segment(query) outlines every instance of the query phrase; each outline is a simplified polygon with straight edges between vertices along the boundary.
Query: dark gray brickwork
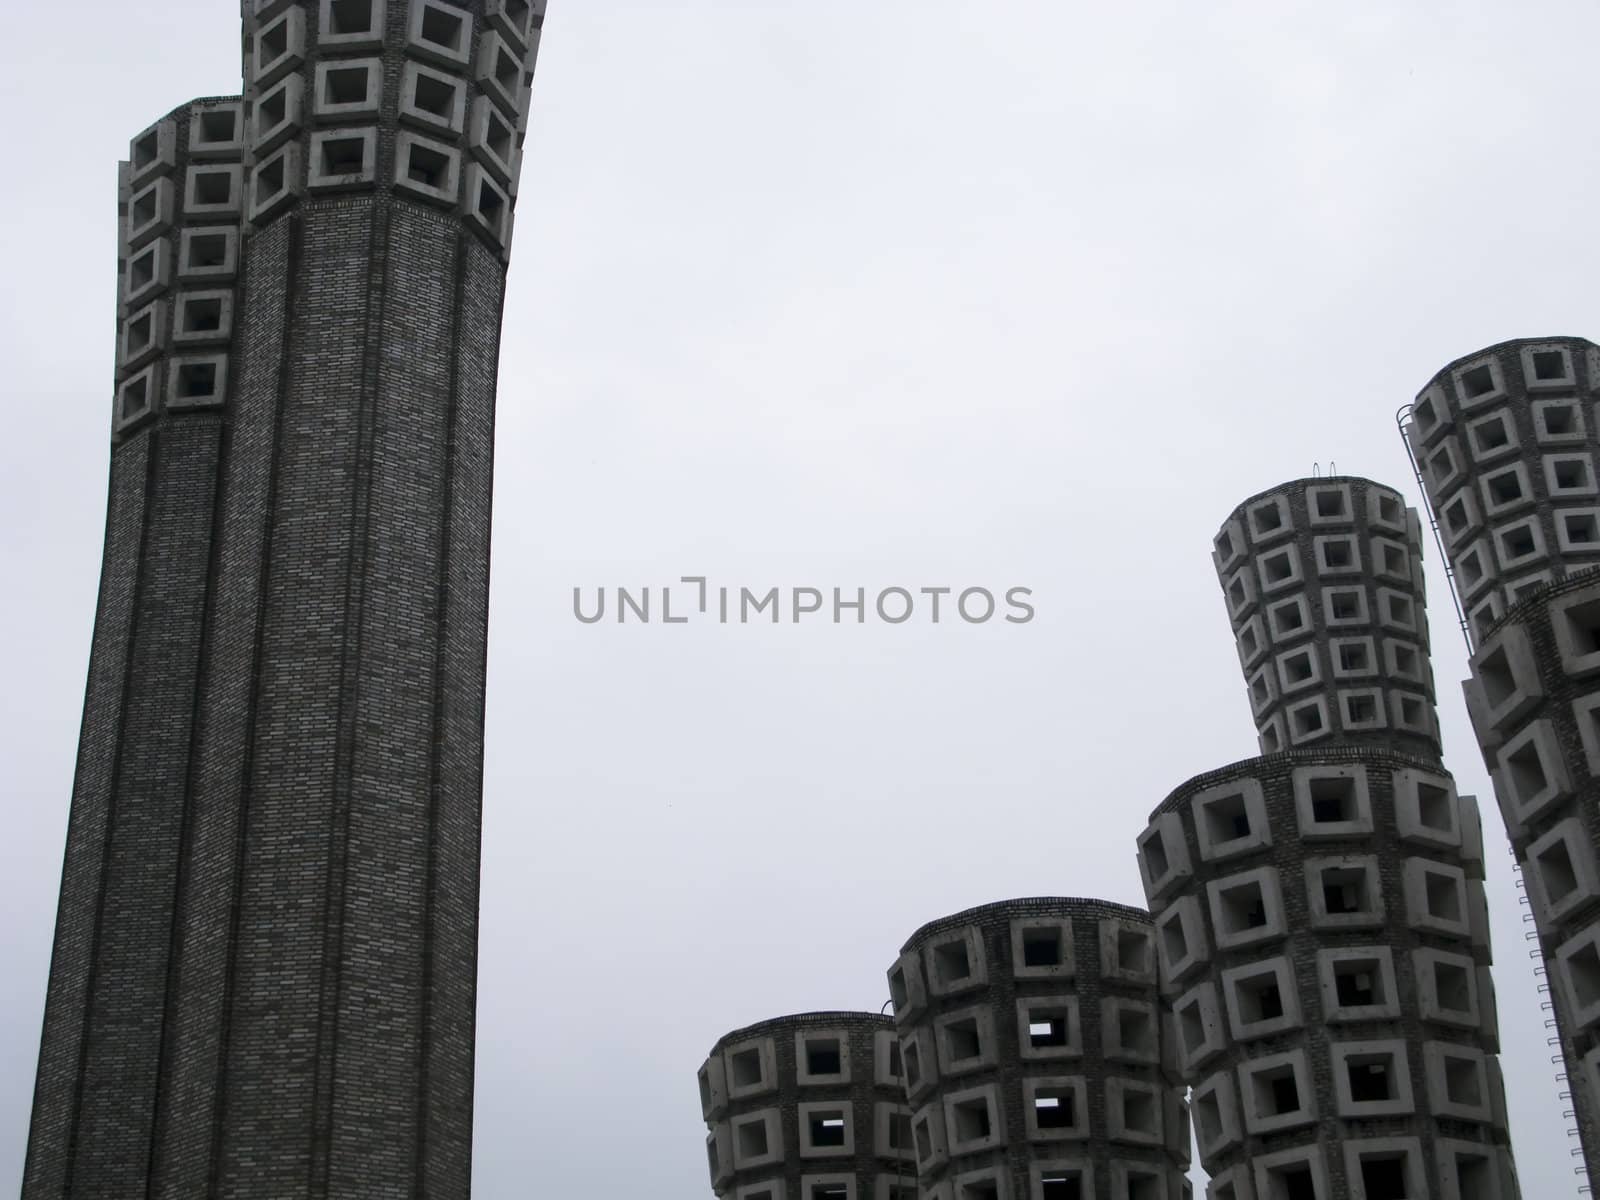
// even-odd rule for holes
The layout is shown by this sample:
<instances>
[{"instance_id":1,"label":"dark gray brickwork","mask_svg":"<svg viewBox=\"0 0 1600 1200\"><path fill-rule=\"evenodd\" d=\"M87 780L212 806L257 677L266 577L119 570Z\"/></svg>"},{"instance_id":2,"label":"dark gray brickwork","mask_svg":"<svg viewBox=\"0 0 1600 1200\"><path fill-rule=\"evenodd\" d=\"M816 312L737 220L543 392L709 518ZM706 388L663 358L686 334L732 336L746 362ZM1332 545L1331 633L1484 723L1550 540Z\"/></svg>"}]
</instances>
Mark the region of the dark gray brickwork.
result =
<instances>
[{"instance_id":1,"label":"dark gray brickwork","mask_svg":"<svg viewBox=\"0 0 1600 1200\"><path fill-rule=\"evenodd\" d=\"M910 937L889 974L922 1197L926 1200L1059 1200L1088 1196L1133 1200L1181 1200L1188 1195L1189 1123L1157 986L1157 965L1148 912L1097 900L1034 898L990 904L932 922Z\"/></svg>"},{"instance_id":2,"label":"dark gray brickwork","mask_svg":"<svg viewBox=\"0 0 1600 1200\"><path fill-rule=\"evenodd\" d=\"M29 1200L465 1196L469 1195L483 693L496 363L511 218L544 3L496 0L245 0L243 95L185 104L135 139L121 178L117 363L106 546L23 1195Z\"/></svg>"},{"instance_id":3,"label":"dark gray brickwork","mask_svg":"<svg viewBox=\"0 0 1600 1200\"><path fill-rule=\"evenodd\" d=\"M905 1104L899 1047L891 1018L869 1012L819 1012L776 1018L731 1032L720 1039L698 1071L701 1111L710 1131L705 1142L712 1191L725 1200L918 1200L909 1111Z\"/></svg>"}]
</instances>

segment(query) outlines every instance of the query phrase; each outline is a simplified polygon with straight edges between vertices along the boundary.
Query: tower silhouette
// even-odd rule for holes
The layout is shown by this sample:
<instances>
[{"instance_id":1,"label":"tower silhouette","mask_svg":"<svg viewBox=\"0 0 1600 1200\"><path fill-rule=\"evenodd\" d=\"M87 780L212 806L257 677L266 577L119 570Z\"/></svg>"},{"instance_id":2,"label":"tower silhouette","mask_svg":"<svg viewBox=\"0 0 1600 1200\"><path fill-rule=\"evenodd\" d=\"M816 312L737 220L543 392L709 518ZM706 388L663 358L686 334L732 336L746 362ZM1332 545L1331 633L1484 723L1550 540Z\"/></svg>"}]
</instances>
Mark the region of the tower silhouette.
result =
<instances>
[{"instance_id":1,"label":"tower silhouette","mask_svg":"<svg viewBox=\"0 0 1600 1200\"><path fill-rule=\"evenodd\" d=\"M493 433L501 307L543 0L243 0L244 94L184 104L135 138L121 176L117 366L105 550L23 1189L24 1198L467 1196L470 1178L483 705Z\"/></svg>"}]
</instances>

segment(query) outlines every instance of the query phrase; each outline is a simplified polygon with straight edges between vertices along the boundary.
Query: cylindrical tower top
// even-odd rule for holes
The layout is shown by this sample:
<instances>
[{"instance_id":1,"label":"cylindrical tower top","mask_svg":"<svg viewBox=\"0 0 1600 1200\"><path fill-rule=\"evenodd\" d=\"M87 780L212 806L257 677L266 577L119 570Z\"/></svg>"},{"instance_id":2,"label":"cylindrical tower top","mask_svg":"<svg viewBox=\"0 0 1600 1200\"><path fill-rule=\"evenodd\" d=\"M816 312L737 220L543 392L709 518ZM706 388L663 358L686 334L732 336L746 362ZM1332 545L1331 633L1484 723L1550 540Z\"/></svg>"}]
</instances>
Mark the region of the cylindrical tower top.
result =
<instances>
[{"instance_id":1,"label":"cylindrical tower top","mask_svg":"<svg viewBox=\"0 0 1600 1200\"><path fill-rule=\"evenodd\" d=\"M1213 552L1263 754L1307 746L1353 742L1437 758L1440 750L1426 616L1420 520L1395 490L1356 476L1298 479L1243 501L1230 515L1215 538Z\"/></svg>"},{"instance_id":2,"label":"cylindrical tower top","mask_svg":"<svg viewBox=\"0 0 1600 1200\"><path fill-rule=\"evenodd\" d=\"M888 974L900 1044L921 1195L929 1197L1176 1196L1189 1155L1187 1110L1172 1071L1169 1037L1159 1004L1155 951L1149 914L1141 909L1095 900L1046 897L988 904L931 922L914 933Z\"/></svg>"},{"instance_id":3,"label":"cylindrical tower top","mask_svg":"<svg viewBox=\"0 0 1600 1200\"><path fill-rule=\"evenodd\" d=\"M1421 390L1402 426L1434 514L1474 644L1481 642L1514 603L1557 577L1600 566L1600 488L1597 484L1595 452L1600 436L1593 400L1600 383L1600 346L1582 338L1558 337L1507 341L1449 363Z\"/></svg>"},{"instance_id":4,"label":"cylindrical tower top","mask_svg":"<svg viewBox=\"0 0 1600 1200\"><path fill-rule=\"evenodd\" d=\"M904 1101L899 1048L891 1018L868 1012L813 1012L773 1018L730 1032L719 1039L697 1073L702 1111L709 1129L706 1146L711 1185L717 1195L742 1200L786 1200L852 1196L858 1200L916 1200L916 1177L911 1152L910 1115Z\"/></svg>"}]
</instances>

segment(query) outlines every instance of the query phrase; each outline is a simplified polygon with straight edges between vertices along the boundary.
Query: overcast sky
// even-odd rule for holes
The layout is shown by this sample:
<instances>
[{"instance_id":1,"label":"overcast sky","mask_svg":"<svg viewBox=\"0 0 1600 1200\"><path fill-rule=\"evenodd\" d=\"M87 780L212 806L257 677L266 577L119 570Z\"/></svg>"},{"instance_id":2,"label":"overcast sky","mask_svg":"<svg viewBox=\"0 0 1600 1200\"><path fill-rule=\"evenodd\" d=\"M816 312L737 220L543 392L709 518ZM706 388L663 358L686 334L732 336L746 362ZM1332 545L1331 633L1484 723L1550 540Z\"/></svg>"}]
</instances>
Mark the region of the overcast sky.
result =
<instances>
[{"instance_id":1,"label":"overcast sky","mask_svg":"<svg viewBox=\"0 0 1600 1200\"><path fill-rule=\"evenodd\" d=\"M501 375L489 677L475 1178L477 1196L709 1197L694 1071L720 1033L765 1017L812 1008L879 1008L897 946L922 921L995 898L1058 893L1140 902L1132 842L1152 808L1186 777L1255 753L1249 710L1208 552L1217 525L1241 497L1329 464L1415 491L1392 416L1444 362L1505 337L1595 333L1599 8L1583 3L1065 3L1055 0L553 0L546 26L520 198ZM9 808L0 871L0 1192L20 1177L101 548L111 387L115 164L143 125L188 97L237 91L237 5L227 0L83 0L69 7L15 4L0 51L8 168L0 198L1 342L12 421L0 449L4 753ZM1525 1196L1566 1200L1578 1185L1501 828L1458 696L1465 658L1436 560L1430 578L1447 763L1485 806L1506 1074ZM1032 587L1038 617L1027 624L580 625L571 615L572 587L659 585L692 573L732 587Z\"/></svg>"}]
</instances>

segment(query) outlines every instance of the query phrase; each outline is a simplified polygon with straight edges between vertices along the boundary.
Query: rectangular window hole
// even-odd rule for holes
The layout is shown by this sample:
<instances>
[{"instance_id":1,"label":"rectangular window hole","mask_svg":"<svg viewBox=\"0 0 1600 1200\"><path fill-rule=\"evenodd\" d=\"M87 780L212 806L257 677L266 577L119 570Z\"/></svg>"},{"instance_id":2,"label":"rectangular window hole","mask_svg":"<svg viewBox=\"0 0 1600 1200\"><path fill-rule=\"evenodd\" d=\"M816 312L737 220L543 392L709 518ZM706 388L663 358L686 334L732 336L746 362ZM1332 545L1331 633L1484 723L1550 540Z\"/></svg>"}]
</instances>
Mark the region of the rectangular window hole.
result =
<instances>
[{"instance_id":1,"label":"rectangular window hole","mask_svg":"<svg viewBox=\"0 0 1600 1200\"><path fill-rule=\"evenodd\" d=\"M840 1042L837 1038L817 1038L806 1040L806 1070L809 1075L836 1075L842 1073L842 1050Z\"/></svg>"},{"instance_id":2,"label":"rectangular window hole","mask_svg":"<svg viewBox=\"0 0 1600 1200\"><path fill-rule=\"evenodd\" d=\"M1247 1023L1257 1023L1281 1018L1285 1012L1282 996L1276 971L1239 980L1235 986L1236 998L1242 1019Z\"/></svg>"},{"instance_id":3,"label":"rectangular window hole","mask_svg":"<svg viewBox=\"0 0 1600 1200\"><path fill-rule=\"evenodd\" d=\"M1063 950L1061 930L1053 928L1033 928L1024 930L1022 936L1024 965L1028 967L1054 967L1063 963Z\"/></svg>"},{"instance_id":4,"label":"rectangular window hole","mask_svg":"<svg viewBox=\"0 0 1600 1200\"><path fill-rule=\"evenodd\" d=\"M412 104L417 109L447 121L454 120L460 85L434 76L418 72L414 77Z\"/></svg>"},{"instance_id":5,"label":"rectangular window hole","mask_svg":"<svg viewBox=\"0 0 1600 1200\"><path fill-rule=\"evenodd\" d=\"M1388 1054L1350 1055L1345 1061L1347 1079L1351 1100L1359 1103L1388 1101L1396 1097L1393 1056Z\"/></svg>"},{"instance_id":6,"label":"rectangular window hole","mask_svg":"<svg viewBox=\"0 0 1600 1200\"><path fill-rule=\"evenodd\" d=\"M228 144L238 140L238 111L231 109L213 109L202 111L199 116L198 128L202 145Z\"/></svg>"},{"instance_id":7,"label":"rectangular window hole","mask_svg":"<svg viewBox=\"0 0 1600 1200\"><path fill-rule=\"evenodd\" d=\"M836 1113L814 1114L810 1117L810 1135L812 1145L818 1147L842 1147L846 1144L845 1123L843 1116Z\"/></svg>"},{"instance_id":8,"label":"rectangular window hole","mask_svg":"<svg viewBox=\"0 0 1600 1200\"><path fill-rule=\"evenodd\" d=\"M1349 959L1335 962L1333 969L1336 996L1340 1006L1353 1008L1385 1005L1388 1001L1382 986L1383 977L1378 960Z\"/></svg>"},{"instance_id":9,"label":"rectangular window hole","mask_svg":"<svg viewBox=\"0 0 1600 1200\"><path fill-rule=\"evenodd\" d=\"M735 1131L740 1158L754 1158L764 1156L770 1151L765 1120L758 1119L737 1126Z\"/></svg>"},{"instance_id":10,"label":"rectangular window hole","mask_svg":"<svg viewBox=\"0 0 1600 1200\"><path fill-rule=\"evenodd\" d=\"M1408 1180L1407 1160L1404 1156L1397 1155L1392 1157L1362 1157L1360 1164L1364 1200L1413 1200Z\"/></svg>"},{"instance_id":11,"label":"rectangular window hole","mask_svg":"<svg viewBox=\"0 0 1600 1200\"><path fill-rule=\"evenodd\" d=\"M286 53L289 48L289 23L287 19L282 19L270 26L259 34L258 64L264 66L274 61Z\"/></svg>"},{"instance_id":12,"label":"rectangular window hole","mask_svg":"<svg viewBox=\"0 0 1600 1200\"><path fill-rule=\"evenodd\" d=\"M153 129L132 142L132 165L135 172L142 170L156 161L159 155L159 130Z\"/></svg>"},{"instance_id":13,"label":"rectangular window hole","mask_svg":"<svg viewBox=\"0 0 1600 1200\"><path fill-rule=\"evenodd\" d=\"M1499 536L1503 553L1508 560L1515 561L1535 554L1539 546L1530 526L1522 524L1510 529L1501 531Z\"/></svg>"},{"instance_id":14,"label":"rectangular window hole","mask_svg":"<svg viewBox=\"0 0 1600 1200\"><path fill-rule=\"evenodd\" d=\"M218 365L213 362L180 363L177 369L176 396L181 399L198 399L209 398L217 394L218 374Z\"/></svg>"},{"instance_id":15,"label":"rectangular window hole","mask_svg":"<svg viewBox=\"0 0 1600 1200\"><path fill-rule=\"evenodd\" d=\"M1492 369L1486 364L1468 369L1461 374L1461 381L1464 392L1469 399L1475 399L1493 393L1496 389Z\"/></svg>"},{"instance_id":16,"label":"rectangular window hole","mask_svg":"<svg viewBox=\"0 0 1600 1200\"><path fill-rule=\"evenodd\" d=\"M1536 741L1530 740L1504 758L1516 796L1525 804L1527 800L1539 795L1550 785Z\"/></svg>"},{"instance_id":17,"label":"rectangular window hole","mask_svg":"<svg viewBox=\"0 0 1600 1200\"><path fill-rule=\"evenodd\" d=\"M1424 871L1424 891L1426 911L1429 916L1448 922L1459 923L1463 918L1460 881L1452 876L1428 871Z\"/></svg>"},{"instance_id":18,"label":"rectangular window hole","mask_svg":"<svg viewBox=\"0 0 1600 1200\"><path fill-rule=\"evenodd\" d=\"M201 269L218 268L227 265L229 240L225 234L217 234L196 234L189 238L187 244L189 252L189 267Z\"/></svg>"},{"instance_id":19,"label":"rectangular window hole","mask_svg":"<svg viewBox=\"0 0 1600 1200\"><path fill-rule=\"evenodd\" d=\"M1472 1009L1472 978L1470 970L1458 963L1435 959L1432 964L1434 991L1440 1008L1460 1013L1470 1013Z\"/></svg>"},{"instance_id":20,"label":"rectangular window hole","mask_svg":"<svg viewBox=\"0 0 1600 1200\"><path fill-rule=\"evenodd\" d=\"M330 28L327 32L338 35L360 35L374 32L374 0L330 0Z\"/></svg>"},{"instance_id":21,"label":"rectangular window hole","mask_svg":"<svg viewBox=\"0 0 1600 1200\"><path fill-rule=\"evenodd\" d=\"M1575 404L1545 404L1538 409L1545 433L1552 437L1568 436L1579 432L1579 421Z\"/></svg>"},{"instance_id":22,"label":"rectangular window hole","mask_svg":"<svg viewBox=\"0 0 1600 1200\"><path fill-rule=\"evenodd\" d=\"M437 188L442 187L447 180L450 160L446 154L417 143L412 143L409 148L407 167L407 178L428 187Z\"/></svg>"},{"instance_id":23,"label":"rectangular window hole","mask_svg":"<svg viewBox=\"0 0 1600 1200\"><path fill-rule=\"evenodd\" d=\"M222 328L223 300L219 297L193 297L183 299L181 306L182 317L180 324L181 333L199 333L216 332Z\"/></svg>"},{"instance_id":24,"label":"rectangular window hole","mask_svg":"<svg viewBox=\"0 0 1600 1200\"><path fill-rule=\"evenodd\" d=\"M1138 1054L1153 1055L1156 1051L1156 1028L1151 1014L1144 1009L1123 1007L1119 1009L1117 1016L1117 1027L1119 1044L1124 1049Z\"/></svg>"},{"instance_id":25,"label":"rectangular window hole","mask_svg":"<svg viewBox=\"0 0 1600 1200\"><path fill-rule=\"evenodd\" d=\"M323 103L327 105L356 105L364 103L368 96L370 67L365 66L333 67L324 73Z\"/></svg>"},{"instance_id":26,"label":"rectangular window hole","mask_svg":"<svg viewBox=\"0 0 1600 1200\"><path fill-rule=\"evenodd\" d=\"M1069 1175L1049 1173L1041 1176L1040 1191L1041 1200L1083 1200L1082 1177L1078 1174Z\"/></svg>"},{"instance_id":27,"label":"rectangular window hole","mask_svg":"<svg viewBox=\"0 0 1600 1200\"><path fill-rule=\"evenodd\" d=\"M1502 507L1515 503L1524 498L1524 491L1517 472L1513 470L1485 478L1485 485L1496 505Z\"/></svg>"},{"instance_id":28,"label":"rectangular window hole","mask_svg":"<svg viewBox=\"0 0 1600 1200\"><path fill-rule=\"evenodd\" d=\"M153 246L133 259L129 264L129 292L136 293L153 282L156 276L157 266L157 246Z\"/></svg>"},{"instance_id":29,"label":"rectangular window hole","mask_svg":"<svg viewBox=\"0 0 1600 1200\"><path fill-rule=\"evenodd\" d=\"M730 1056L730 1070L733 1086L737 1088L750 1088L762 1084L764 1076L759 1048L752 1047L738 1052Z\"/></svg>"},{"instance_id":30,"label":"rectangular window hole","mask_svg":"<svg viewBox=\"0 0 1600 1200\"><path fill-rule=\"evenodd\" d=\"M1319 824L1345 823L1355 821L1358 817L1357 791L1355 779L1344 776L1313 777L1308 783L1313 822Z\"/></svg>"},{"instance_id":31,"label":"rectangular window hole","mask_svg":"<svg viewBox=\"0 0 1600 1200\"><path fill-rule=\"evenodd\" d=\"M983 1048L977 1021L973 1016L950 1022L945 1028L946 1043L952 1060L957 1062L982 1057Z\"/></svg>"},{"instance_id":32,"label":"rectangular window hole","mask_svg":"<svg viewBox=\"0 0 1600 1200\"><path fill-rule=\"evenodd\" d=\"M1115 943L1119 970L1125 973L1142 975L1152 971L1152 946L1149 936L1121 928L1118 932Z\"/></svg>"},{"instance_id":33,"label":"rectangular window hole","mask_svg":"<svg viewBox=\"0 0 1600 1200\"><path fill-rule=\"evenodd\" d=\"M366 169L366 140L360 137L344 138L325 138L320 142L321 156L320 173L325 176L361 175Z\"/></svg>"},{"instance_id":34,"label":"rectangular window hole","mask_svg":"<svg viewBox=\"0 0 1600 1200\"><path fill-rule=\"evenodd\" d=\"M955 1129L955 1139L962 1142L967 1142L989 1138L992 1132L992 1123L988 1105L985 1099L979 1098L958 1102L951 1106Z\"/></svg>"},{"instance_id":35,"label":"rectangular window hole","mask_svg":"<svg viewBox=\"0 0 1600 1200\"><path fill-rule=\"evenodd\" d=\"M285 186L285 158L281 155L257 168L256 174L255 203L260 206L283 190Z\"/></svg>"},{"instance_id":36,"label":"rectangular window hole","mask_svg":"<svg viewBox=\"0 0 1600 1200\"><path fill-rule=\"evenodd\" d=\"M1358 914L1370 911L1368 871L1363 867L1333 867L1323 869L1319 874L1325 910L1329 915L1345 915Z\"/></svg>"},{"instance_id":37,"label":"rectangular window hole","mask_svg":"<svg viewBox=\"0 0 1600 1200\"><path fill-rule=\"evenodd\" d=\"M124 384L119 394L119 416L124 421L134 418L149 410L150 406L150 374L144 373Z\"/></svg>"},{"instance_id":38,"label":"rectangular window hole","mask_svg":"<svg viewBox=\"0 0 1600 1200\"><path fill-rule=\"evenodd\" d=\"M1030 1047L1038 1049L1056 1047L1064 1047L1068 1045L1066 1017L1062 1014L1035 1012L1029 1012L1028 1033Z\"/></svg>"},{"instance_id":39,"label":"rectangular window hole","mask_svg":"<svg viewBox=\"0 0 1600 1200\"><path fill-rule=\"evenodd\" d=\"M1579 883L1568 844L1563 838L1558 838L1537 854L1536 861L1542 887L1548 900L1553 906L1577 891Z\"/></svg>"},{"instance_id":40,"label":"rectangular window hole","mask_svg":"<svg viewBox=\"0 0 1600 1200\"><path fill-rule=\"evenodd\" d=\"M1205 802L1203 810L1209 838L1214 846L1251 836L1252 832L1247 803L1243 792L1215 798Z\"/></svg>"},{"instance_id":41,"label":"rectangular window hole","mask_svg":"<svg viewBox=\"0 0 1600 1200\"><path fill-rule=\"evenodd\" d=\"M1284 550L1265 557L1261 560L1263 573L1269 584L1275 584L1287 581L1296 577L1292 557L1288 550Z\"/></svg>"},{"instance_id":42,"label":"rectangular window hole","mask_svg":"<svg viewBox=\"0 0 1600 1200\"><path fill-rule=\"evenodd\" d=\"M461 52L466 24L464 17L429 4L424 10L420 26L420 39L457 55Z\"/></svg>"},{"instance_id":43,"label":"rectangular window hole","mask_svg":"<svg viewBox=\"0 0 1600 1200\"><path fill-rule=\"evenodd\" d=\"M1034 1107L1035 1122L1039 1129L1071 1128L1077 1124L1075 1108L1075 1090L1069 1087L1041 1087L1035 1092Z\"/></svg>"},{"instance_id":44,"label":"rectangular window hole","mask_svg":"<svg viewBox=\"0 0 1600 1200\"><path fill-rule=\"evenodd\" d=\"M148 309L127 322L125 330L125 346L129 356L136 355L146 349L150 345L154 335L154 313Z\"/></svg>"},{"instance_id":45,"label":"rectangular window hole","mask_svg":"<svg viewBox=\"0 0 1600 1200\"><path fill-rule=\"evenodd\" d=\"M1345 724L1353 726L1363 725L1375 722L1378 716L1378 702L1372 695L1365 693L1353 693L1341 695Z\"/></svg>"},{"instance_id":46,"label":"rectangular window hole","mask_svg":"<svg viewBox=\"0 0 1600 1200\"><path fill-rule=\"evenodd\" d=\"M1451 1103L1471 1107L1480 1107L1483 1102L1480 1071L1475 1059L1462 1057L1446 1056L1443 1062L1446 1094Z\"/></svg>"},{"instance_id":47,"label":"rectangular window hole","mask_svg":"<svg viewBox=\"0 0 1600 1200\"><path fill-rule=\"evenodd\" d=\"M1567 543L1572 546L1589 546L1600 544L1600 523L1592 512L1572 513L1563 512L1559 514Z\"/></svg>"},{"instance_id":48,"label":"rectangular window hole","mask_svg":"<svg viewBox=\"0 0 1600 1200\"><path fill-rule=\"evenodd\" d=\"M962 982L969 978L972 972L971 964L965 939L943 943L935 947L933 953L933 962L935 974L940 983L947 986Z\"/></svg>"},{"instance_id":49,"label":"rectangular window hole","mask_svg":"<svg viewBox=\"0 0 1600 1200\"><path fill-rule=\"evenodd\" d=\"M1266 904L1260 882L1250 880L1219 891L1221 916L1225 934L1237 934L1267 926Z\"/></svg>"},{"instance_id":50,"label":"rectangular window hole","mask_svg":"<svg viewBox=\"0 0 1600 1200\"><path fill-rule=\"evenodd\" d=\"M1355 621L1364 619L1365 608L1362 591L1355 589L1330 590L1329 597L1332 619L1342 621Z\"/></svg>"}]
</instances>

